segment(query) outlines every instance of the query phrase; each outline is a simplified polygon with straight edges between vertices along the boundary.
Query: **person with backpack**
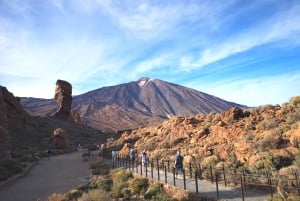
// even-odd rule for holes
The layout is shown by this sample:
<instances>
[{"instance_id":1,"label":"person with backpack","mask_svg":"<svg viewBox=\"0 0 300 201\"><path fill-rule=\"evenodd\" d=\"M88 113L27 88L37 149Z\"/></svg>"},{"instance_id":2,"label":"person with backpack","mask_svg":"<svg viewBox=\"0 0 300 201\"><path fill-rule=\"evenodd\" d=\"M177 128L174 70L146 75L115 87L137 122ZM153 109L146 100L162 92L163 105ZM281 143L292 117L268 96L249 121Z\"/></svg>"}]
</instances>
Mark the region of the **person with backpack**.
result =
<instances>
[{"instance_id":1,"label":"person with backpack","mask_svg":"<svg viewBox=\"0 0 300 201\"><path fill-rule=\"evenodd\" d=\"M183 156L181 155L179 150L178 150L175 157L174 168L175 178L176 180L179 172L182 174L184 174L183 163Z\"/></svg>"}]
</instances>

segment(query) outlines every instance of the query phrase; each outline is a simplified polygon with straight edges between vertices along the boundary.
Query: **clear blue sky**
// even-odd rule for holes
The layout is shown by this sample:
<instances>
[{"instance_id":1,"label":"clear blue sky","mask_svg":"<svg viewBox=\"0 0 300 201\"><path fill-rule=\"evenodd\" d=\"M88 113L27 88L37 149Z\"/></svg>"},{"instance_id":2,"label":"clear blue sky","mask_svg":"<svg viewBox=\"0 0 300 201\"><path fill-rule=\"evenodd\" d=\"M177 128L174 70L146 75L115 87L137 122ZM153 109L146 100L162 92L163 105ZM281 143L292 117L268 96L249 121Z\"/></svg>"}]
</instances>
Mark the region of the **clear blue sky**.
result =
<instances>
[{"instance_id":1,"label":"clear blue sky","mask_svg":"<svg viewBox=\"0 0 300 201\"><path fill-rule=\"evenodd\" d=\"M73 86L73 96L98 88L137 80L141 77L157 78L199 90L232 102L254 106L269 104L281 104L288 101L290 97L300 95L300 0L185 0L29 0L0 0L0 84L6 87L17 96L44 98L53 98L56 79L68 80Z\"/></svg>"}]
</instances>

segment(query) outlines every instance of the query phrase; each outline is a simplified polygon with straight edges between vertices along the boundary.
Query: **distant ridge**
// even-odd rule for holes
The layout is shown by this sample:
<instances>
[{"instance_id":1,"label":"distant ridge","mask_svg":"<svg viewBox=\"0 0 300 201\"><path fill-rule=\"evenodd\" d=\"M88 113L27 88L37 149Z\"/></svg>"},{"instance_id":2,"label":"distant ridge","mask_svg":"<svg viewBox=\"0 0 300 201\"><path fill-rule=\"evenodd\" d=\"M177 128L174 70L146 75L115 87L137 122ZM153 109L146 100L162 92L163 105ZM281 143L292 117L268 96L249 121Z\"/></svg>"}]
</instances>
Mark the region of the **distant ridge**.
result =
<instances>
[{"instance_id":1,"label":"distant ridge","mask_svg":"<svg viewBox=\"0 0 300 201\"><path fill-rule=\"evenodd\" d=\"M72 109L79 113L84 123L92 127L104 130L122 130L130 128L135 128L152 125L160 122L172 116L191 116L199 114L207 114L211 112L222 112L233 107L247 108L247 106L227 101L217 97L189 88L157 79L152 79L144 77L136 81L112 86L104 87L73 97L72 105ZM53 115L57 108L53 99L21 98L21 103L27 111L35 115Z\"/></svg>"}]
</instances>

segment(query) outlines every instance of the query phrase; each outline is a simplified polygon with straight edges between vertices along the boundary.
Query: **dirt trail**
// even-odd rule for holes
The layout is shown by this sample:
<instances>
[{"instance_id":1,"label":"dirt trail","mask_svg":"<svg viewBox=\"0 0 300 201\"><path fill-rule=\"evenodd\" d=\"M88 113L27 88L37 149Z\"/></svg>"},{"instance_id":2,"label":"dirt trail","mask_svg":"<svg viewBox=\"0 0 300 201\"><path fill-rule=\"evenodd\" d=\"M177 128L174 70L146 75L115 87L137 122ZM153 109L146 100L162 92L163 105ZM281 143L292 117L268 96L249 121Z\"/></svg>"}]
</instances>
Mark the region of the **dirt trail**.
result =
<instances>
[{"instance_id":1,"label":"dirt trail","mask_svg":"<svg viewBox=\"0 0 300 201\"><path fill-rule=\"evenodd\" d=\"M89 179L89 163L82 160L81 156L81 152L75 152L68 154L52 157L50 159L44 158L23 177L19 179L11 184L0 189L0 200L7 201L37 201L38 198L43 200L46 200L49 195L53 193L62 193L66 192L80 184L87 183Z\"/></svg>"}]
</instances>

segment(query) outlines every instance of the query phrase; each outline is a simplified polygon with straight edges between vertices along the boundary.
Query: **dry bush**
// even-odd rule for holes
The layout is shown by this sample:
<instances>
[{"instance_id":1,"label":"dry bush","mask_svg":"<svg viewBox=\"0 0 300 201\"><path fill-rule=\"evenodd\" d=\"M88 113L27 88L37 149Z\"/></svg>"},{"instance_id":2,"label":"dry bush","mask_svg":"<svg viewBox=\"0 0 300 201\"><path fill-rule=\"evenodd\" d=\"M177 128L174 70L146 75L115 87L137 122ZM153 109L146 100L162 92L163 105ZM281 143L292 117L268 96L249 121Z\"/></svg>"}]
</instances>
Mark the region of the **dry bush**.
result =
<instances>
[{"instance_id":1,"label":"dry bush","mask_svg":"<svg viewBox=\"0 0 300 201\"><path fill-rule=\"evenodd\" d=\"M95 189L83 194L78 200L79 201L108 201L112 200L111 197L110 193L108 193L104 191L97 189Z\"/></svg>"},{"instance_id":2,"label":"dry bush","mask_svg":"<svg viewBox=\"0 0 300 201\"><path fill-rule=\"evenodd\" d=\"M123 168L119 168L117 169L113 169L110 174L113 180L113 184L112 193L113 197L118 198L122 196L122 189L127 188L128 186L128 181L133 178L133 176L131 172Z\"/></svg>"},{"instance_id":3,"label":"dry bush","mask_svg":"<svg viewBox=\"0 0 300 201\"><path fill-rule=\"evenodd\" d=\"M277 136L279 137L283 137L286 132L292 129L291 128L289 125L284 125L286 126L281 126L272 130L271 135Z\"/></svg>"},{"instance_id":4,"label":"dry bush","mask_svg":"<svg viewBox=\"0 0 300 201\"><path fill-rule=\"evenodd\" d=\"M206 157L202 160L201 165L201 166L203 169L208 168L211 166L215 166L215 165L219 160L217 156L213 155L211 156Z\"/></svg>"},{"instance_id":5,"label":"dry bush","mask_svg":"<svg viewBox=\"0 0 300 201\"><path fill-rule=\"evenodd\" d=\"M148 178L135 178L137 179L133 179L130 184L130 189L133 194L141 194L143 192L145 193L147 191L149 184Z\"/></svg>"},{"instance_id":6,"label":"dry bush","mask_svg":"<svg viewBox=\"0 0 300 201\"><path fill-rule=\"evenodd\" d=\"M64 195L55 193L51 194L48 198L47 201L63 201L64 199Z\"/></svg>"},{"instance_id":7,"label":"dry bush","mask_svg":"<svg viewBox=\"0 0 300 201\"><path fill-rule=\"evenodd\" d=\"M274 110L275 108L276 107L270 104L266 104L268 105L263 105L258 108L260 112L267 112L271 110Z\"/></svg>"},{"instance_id":8,"label":"dry bush","mask_svg":"<svg viewBox=\"0 0 300 201\"><path fill-rule=\"evenodd\" d=\"M289 114L286 119L287 123L291 125L299 121L300 121L300 111L297 111L297 112Z\"/></svg>"},{"instance_id":9,"label":"dry bush","mask_svg":"<svg viewBox=\"0 0 300 201\"><path fill-rule=\"evenodd\" d=\"M264 138L260 140L259 140L253 144L253 148L259 151L260 152L262 152L267 151L271 149L275 149L279 146L278 145L279 142L277 137L271 134L264 136Z\"/></svg>"},{"instance_id":10,"label":"dry bush","mask_svg":"<svg viewBox=\"0 0 300 201\"><path fill-rule=\"evenodd\" d=\"M258 127L262 129L263 130L269 130L277 127L279 124L277 119L273 117L269 117L265 119L258 124Z\"/></svg>"},{"instance_id":11,"label":"dry bush","mask_svg":"<svg viewBox=\"0 0 300 201\"><path fill-rule=\"evenodd\" d=\"M296 97L292 97L289 102L293 105L296 106L300 106L300 96L294 96Z\"/></svg>"}]
</instances>

